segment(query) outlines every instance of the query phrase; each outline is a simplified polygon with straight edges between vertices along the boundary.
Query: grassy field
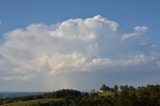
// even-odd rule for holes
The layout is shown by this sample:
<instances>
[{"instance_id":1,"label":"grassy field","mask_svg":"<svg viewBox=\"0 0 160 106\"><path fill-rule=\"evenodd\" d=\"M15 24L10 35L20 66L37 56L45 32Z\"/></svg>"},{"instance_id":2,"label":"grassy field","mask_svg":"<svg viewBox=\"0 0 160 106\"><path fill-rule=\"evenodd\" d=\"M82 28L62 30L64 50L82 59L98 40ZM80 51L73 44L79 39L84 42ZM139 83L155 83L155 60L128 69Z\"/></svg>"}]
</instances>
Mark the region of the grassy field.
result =
<instances>
[{"instance_id":1,"label":"grassy field","mask_svg":"<svg viewBox=\"0 0 160 106\"><path fill-rule=\"evenodd\" d=\"M22 101L15 102L2 105L3 106L34 106L32 105L37 106L37 104L43 104L52 103L56 103L63 102L63 100L61 99L36 99L36 100Z\"/></svg>"},{"instance_id":2,"label":"grassy field","mask_svg":"<svg viewBox=\"0 0 160 106\"><path fill-rule=\"evenodd\" d=\"M115 93L111 92L99 92L98 95L101 96L111 96Z\"/></svg>"}]
</instances>

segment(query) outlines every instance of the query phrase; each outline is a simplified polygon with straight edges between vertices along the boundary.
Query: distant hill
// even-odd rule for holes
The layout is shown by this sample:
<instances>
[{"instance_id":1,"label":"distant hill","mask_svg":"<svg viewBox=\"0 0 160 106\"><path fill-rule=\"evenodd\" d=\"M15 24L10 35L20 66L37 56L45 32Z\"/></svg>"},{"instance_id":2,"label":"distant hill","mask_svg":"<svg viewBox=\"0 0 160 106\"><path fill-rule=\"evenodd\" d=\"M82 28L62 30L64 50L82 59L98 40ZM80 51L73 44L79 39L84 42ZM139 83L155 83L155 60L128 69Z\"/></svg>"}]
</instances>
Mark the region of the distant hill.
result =
<instances>
[{"instance_id":1,"label":"distant hill","mask_svg":"<svg viewBox=\"0 0 160 106\"><path fill-rule=\"evenodd\" d=\"M43 92L0 92L0 98L8 98L19 97L30 96L39 95L43 95Z\"/></svg>"}]
</instances>

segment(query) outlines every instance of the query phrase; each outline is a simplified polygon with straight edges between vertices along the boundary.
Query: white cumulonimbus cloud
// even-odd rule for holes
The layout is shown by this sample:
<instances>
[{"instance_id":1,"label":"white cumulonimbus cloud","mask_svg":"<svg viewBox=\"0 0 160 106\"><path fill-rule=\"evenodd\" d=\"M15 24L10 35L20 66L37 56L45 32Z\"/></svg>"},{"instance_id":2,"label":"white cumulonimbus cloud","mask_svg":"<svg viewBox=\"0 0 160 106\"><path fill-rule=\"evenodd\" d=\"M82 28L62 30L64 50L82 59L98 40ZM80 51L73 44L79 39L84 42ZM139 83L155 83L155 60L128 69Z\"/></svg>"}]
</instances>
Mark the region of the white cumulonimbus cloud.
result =
<instances>
[{"instance_id":1,"label":"white cumulonimbus cloud","mask_svg":"<svg viewBox=\"0 0 160 106\"><path fill-rule=\"evenodd\" d=\"M5 34L5 39L0 45L0 67L8 73L19 75L24 75L25 79L30 79L31 76L26 77L32 73L39 73L43 72L50 74L77 72L89 72L101 70L109 68L110 70L115 69L121 67L128 68L132 66L137 67L145 65L159 65L160 55L154 54L158 49L153 47L153 44L150 44L145 41L145 35L148 30L147 26L135 26L132 32L128 32L122 33L117 30L119 26L117 22L109 20L99 15L89 18L83 19L79 18L75 19L71 19L52 25L36 24L32 24L23 29L23 28L16 29ZM12 77L5 77L0 79L12 80Z\"/></svg>"}]
</instances>

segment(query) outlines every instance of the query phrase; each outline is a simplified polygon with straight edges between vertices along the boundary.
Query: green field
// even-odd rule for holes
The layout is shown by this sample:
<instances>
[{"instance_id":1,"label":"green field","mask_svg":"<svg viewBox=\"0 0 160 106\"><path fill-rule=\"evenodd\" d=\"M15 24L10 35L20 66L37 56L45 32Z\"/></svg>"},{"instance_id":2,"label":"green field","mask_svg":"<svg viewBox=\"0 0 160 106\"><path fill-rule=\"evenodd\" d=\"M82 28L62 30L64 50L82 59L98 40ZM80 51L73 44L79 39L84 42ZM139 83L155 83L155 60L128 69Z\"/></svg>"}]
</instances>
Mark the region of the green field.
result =
<instances>
[{"instance_id":1,"label":"green field","mask_svg":"<svg viewBox=\"0 0 160 106\"><path fill-rule=\"evenodd\" d=\"M98 95L101 96L111 96L115 93L111 92L99 92Z\"/></svg>"},{"instance_id":2,"label":"green field","mask_svg":"<svg viewBox=\"0 0 160 106\"><path fill-rule=\"evenodd\" d=\"M2 105L3 106L36 106L40 104L44 104L55 103L60 103L61 102L62 104L63 100L61 99L38 99L34 100L24 101L13 102L15 103L10 103Z\"/></svg>"}]
</instances>

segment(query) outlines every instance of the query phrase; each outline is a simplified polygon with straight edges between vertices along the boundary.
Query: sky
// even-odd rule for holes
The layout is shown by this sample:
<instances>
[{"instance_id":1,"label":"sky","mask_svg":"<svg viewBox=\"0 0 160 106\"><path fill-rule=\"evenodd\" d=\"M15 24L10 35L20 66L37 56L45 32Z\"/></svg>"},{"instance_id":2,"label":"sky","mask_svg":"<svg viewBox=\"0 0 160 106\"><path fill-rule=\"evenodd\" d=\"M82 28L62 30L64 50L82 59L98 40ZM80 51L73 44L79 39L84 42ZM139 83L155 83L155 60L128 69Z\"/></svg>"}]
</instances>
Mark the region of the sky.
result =
<instances>
[{"instance_id":1,"label":"sky","mask_svg":"<svg viewBox=\"0 0 160 106\"><path fill-rule=\"evenodd\" d=\"M160 0L123 0L119 1L115 0L40 0L1 0L0 3L0 86L0 91L51 91L65 88L68 89L75 89L83 91L88 91L94 89L98 90L103 83L112 87L115 85L132 85L136 87L149 84L160 84L160 25L160 16L159 12L160 8Z\"/></svg>"}]
</instances>

